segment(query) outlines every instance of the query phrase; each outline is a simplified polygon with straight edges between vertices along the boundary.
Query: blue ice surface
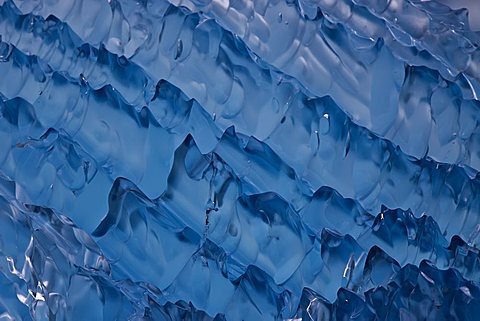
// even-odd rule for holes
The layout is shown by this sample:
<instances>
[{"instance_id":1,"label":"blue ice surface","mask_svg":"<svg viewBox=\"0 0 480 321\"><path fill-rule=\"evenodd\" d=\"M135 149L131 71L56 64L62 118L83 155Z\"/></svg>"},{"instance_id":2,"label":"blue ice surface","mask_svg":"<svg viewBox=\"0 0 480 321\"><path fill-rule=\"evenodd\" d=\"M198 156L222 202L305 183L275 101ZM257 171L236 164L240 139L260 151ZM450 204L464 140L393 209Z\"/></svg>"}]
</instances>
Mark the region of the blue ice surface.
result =
<instances>
[{"instance_id":1,"label":"blue ice surface","mask_svg":"<svg viewBox=\"0 0 480 321\"><path fill-rule=\"evenodd\" d=\"M469 29L467 9L453 10L435 1L409 0L0 0L0 320L148 320L235 321L268 320L297 321L431 321L436 320L477 321L480 314L480 152L480 34Z\"/></svg>"}]
</instances>

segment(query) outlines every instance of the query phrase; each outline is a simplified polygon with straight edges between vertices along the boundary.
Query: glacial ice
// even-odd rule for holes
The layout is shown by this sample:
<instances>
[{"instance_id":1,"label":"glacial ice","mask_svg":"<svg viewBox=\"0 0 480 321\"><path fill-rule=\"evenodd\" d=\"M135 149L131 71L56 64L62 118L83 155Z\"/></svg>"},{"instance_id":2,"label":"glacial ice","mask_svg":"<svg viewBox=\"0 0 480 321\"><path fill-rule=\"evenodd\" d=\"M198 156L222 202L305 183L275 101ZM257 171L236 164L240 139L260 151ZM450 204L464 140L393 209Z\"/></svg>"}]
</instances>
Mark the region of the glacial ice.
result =
<instances>
[{"instance_id":1,"label":"glacial ice","mask_svg":"<svg viewBox=\"0 0 480 321\"><path fill-rule=\"evenodd\" d=\"M469 30L467 10L453 10L434 1L411 0L244 0L0 0L0 320L289 320L476 320L480 309L480 253L477 247L480 233L480 145L479 106L480 76L479 33Z\"/></svg>"}]
</instances>

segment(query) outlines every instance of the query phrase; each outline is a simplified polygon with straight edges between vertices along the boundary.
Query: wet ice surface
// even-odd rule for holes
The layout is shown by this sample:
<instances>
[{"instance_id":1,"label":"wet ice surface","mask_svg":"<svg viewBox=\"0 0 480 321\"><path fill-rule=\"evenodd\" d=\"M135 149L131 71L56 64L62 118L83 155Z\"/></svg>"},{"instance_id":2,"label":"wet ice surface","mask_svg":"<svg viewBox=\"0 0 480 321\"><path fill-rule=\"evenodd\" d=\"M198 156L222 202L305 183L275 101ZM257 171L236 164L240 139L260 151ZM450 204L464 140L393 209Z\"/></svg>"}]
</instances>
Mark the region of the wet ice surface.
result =
<instances>
[{"instance_id":1,"label":"wet ice surface","mask_svg":"<svg viewBox=\"0 0 480 321\"><path fill-rule=\"evenodd\" d=\"M479 34L469 29L467 12L420 0L254 1L186 0L159 1L101 0L0 0L0 320L405 320L477 320L480 309L480 183L480 136L479 115L480 65Z\"/></svg>"}]
</instances>

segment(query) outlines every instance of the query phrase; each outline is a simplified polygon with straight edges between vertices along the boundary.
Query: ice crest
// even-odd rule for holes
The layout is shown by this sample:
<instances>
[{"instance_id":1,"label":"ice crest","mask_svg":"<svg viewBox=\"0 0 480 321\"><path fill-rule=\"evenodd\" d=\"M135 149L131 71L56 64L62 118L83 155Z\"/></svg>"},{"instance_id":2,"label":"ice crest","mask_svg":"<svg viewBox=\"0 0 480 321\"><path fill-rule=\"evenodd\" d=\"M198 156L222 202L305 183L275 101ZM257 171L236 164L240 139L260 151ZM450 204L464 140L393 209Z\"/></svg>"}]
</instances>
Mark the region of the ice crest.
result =
<instances>
[{"instance_id":1,"label":"ice crest","mask_svg":"<svg viewBox=\"0 0 480 321\"><path fill-rule=\"evenodd\" d=\"M296 321L339 320L477 320L480 306L480 238L480 122L479 115L480 68L479 33L470 29L466 9L452 9L433 0L252 0L140 0L0 0L0 273L0 320L192 320L217 321L268 320Z\"/></svg>"}]
</instances>

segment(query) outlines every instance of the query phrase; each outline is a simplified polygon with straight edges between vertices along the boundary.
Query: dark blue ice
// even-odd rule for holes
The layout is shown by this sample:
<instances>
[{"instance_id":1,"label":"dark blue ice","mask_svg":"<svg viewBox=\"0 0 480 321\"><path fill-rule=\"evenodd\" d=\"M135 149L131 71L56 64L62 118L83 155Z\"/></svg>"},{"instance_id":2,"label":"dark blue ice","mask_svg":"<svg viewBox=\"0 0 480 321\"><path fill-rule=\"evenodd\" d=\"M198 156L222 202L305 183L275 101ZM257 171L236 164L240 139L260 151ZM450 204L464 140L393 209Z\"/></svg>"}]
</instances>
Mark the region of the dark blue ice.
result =
<instances>
[{"instance_id":1,"label":"dark blue ice","mask_svg":"<svg viewBox=\"0 0 480 321\"><path fill-rule=\"evenodd\" d=\"M295 321L477 321L480 314L480 101L480 33L469 26L475 20L466 9L452 9L434 0L0 0L0 320L82 321L86 320Z\"/></svg>"}]
</instances>

